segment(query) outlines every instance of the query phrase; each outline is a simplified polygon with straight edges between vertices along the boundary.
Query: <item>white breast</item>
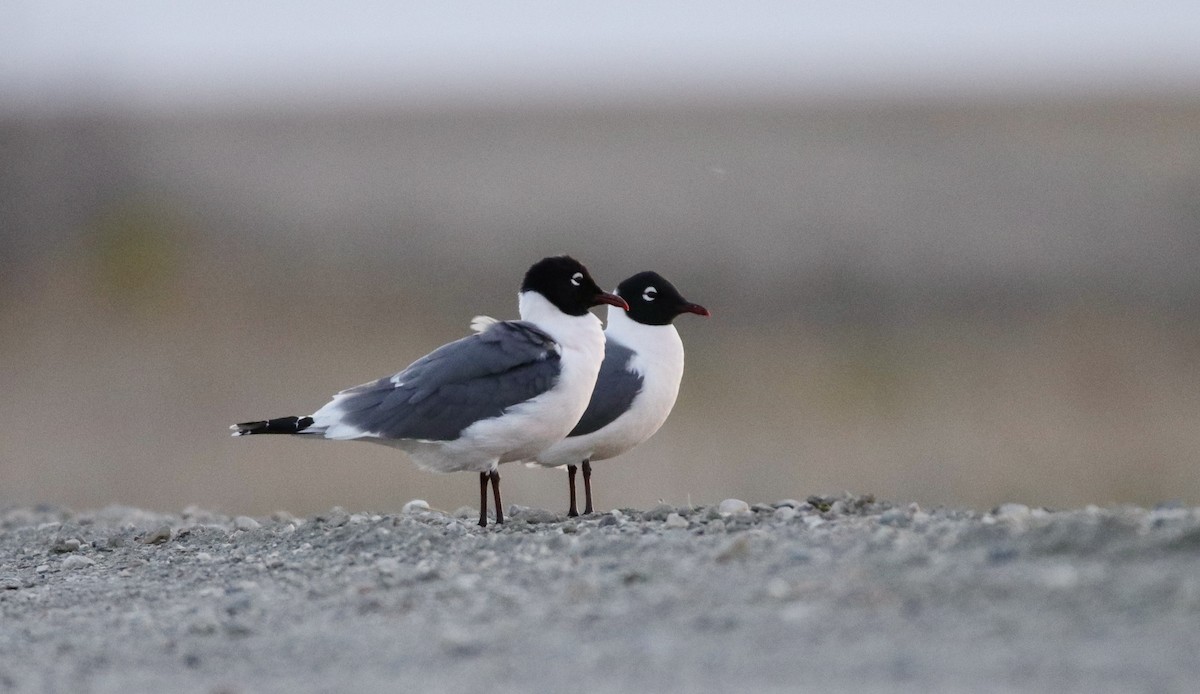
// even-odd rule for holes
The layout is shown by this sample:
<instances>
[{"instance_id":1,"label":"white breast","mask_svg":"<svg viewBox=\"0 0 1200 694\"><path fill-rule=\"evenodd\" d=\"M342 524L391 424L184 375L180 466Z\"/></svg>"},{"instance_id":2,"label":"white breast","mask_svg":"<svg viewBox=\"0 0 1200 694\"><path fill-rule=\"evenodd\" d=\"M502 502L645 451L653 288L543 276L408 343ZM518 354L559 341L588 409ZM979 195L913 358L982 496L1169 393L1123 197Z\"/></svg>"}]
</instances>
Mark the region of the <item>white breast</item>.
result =
<instances>
[{"instance_id":1,"label":"white breast","mask_svg":"<svg viewBox=\"0 0 1200 694\"><path fill-rule=\"evenodd\" d=\"M635 322L619 310L610 310L607 337L634 350L635 354L629 366L643 377L642 389L635 398L629 410L609 424L594 432L560 441L537 457L537 463L548 467L580 463L583 459L601 460L617 456L642 443L655 433L667 419L677 398L684 367L684 353L681 339L673 325L651 326Z\"/></svg>"}]
</instances>

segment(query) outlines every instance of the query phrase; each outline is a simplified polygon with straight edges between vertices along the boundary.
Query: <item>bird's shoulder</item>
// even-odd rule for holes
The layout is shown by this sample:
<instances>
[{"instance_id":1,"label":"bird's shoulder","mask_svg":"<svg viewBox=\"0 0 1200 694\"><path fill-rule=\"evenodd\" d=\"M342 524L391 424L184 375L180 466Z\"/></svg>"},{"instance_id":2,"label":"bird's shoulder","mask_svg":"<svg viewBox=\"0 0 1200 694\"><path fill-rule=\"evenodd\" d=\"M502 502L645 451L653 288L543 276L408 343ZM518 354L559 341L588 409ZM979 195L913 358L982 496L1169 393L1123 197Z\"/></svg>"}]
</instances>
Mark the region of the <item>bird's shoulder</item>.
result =
<instances>
[{"instance_id":1,"label":"bird's shoulder","mask_svg":"<svg viewBox=\"0 0 1200 694\"><path fill-rule=\"evenodd\" d=\"M495 321L478 332L442 346L417 360L396 375L342 391L348 393L396 387L424 387L442 384L468 381L487 376L500 374L538 362L553 362L559 359L558 345L547 333L531 323L520 321Z\"/></svg>"},{"instance_id":2,"label":"bird's shoulder","mask_svg":"<svg viewBox=\"0 0 1200 694\"><path fill-rule=\"evenodd\" d=\"M532 349L537 350L549 350L557 353L559 349L558 343L547 332L531 322L518 320L510 321L493 321L485 326L473 336L467 338L476 337L485 344L497 346L502 349L519 351Z\"/></svg>"}]
</instances>

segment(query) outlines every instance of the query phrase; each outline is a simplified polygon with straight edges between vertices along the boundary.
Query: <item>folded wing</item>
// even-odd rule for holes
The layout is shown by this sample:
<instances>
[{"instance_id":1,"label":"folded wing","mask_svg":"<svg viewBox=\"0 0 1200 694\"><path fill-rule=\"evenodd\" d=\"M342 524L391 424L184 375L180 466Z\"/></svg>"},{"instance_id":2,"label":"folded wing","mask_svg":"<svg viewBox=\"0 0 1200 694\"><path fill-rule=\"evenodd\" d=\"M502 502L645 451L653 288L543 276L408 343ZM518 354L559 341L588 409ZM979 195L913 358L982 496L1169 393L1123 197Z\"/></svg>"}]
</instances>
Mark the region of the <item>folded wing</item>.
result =
<instances>
[{"instance_id":1,"label":"folded wing","mask_svg":"<svg viewBox=\"0 0 1200 694\"><path fill-rule=\"evenodd\" d=\"M487 325L483 331L442 346L393 376L344 390L313 416L319 424L324 424L329 438L356 438L364 436L386 439L453 440L467 427L480 420L498 416L511 406L527 401L549 390L560 375L561 361L558 345L551 337L531 324L523 321L503 321Z\"/></svg>"},{"instance_id":2,"label":"folded wing","mask_svg":"<svg viewBox=\"0 0 1200 694\"><path fill-rule=\"evenodd\" d=\"M629 367L634 355L634 351L611 339L606 342L605 355L591 399L585 412L568 437L584 435L598 430L608 425L629 409L635 397L643 386L643 377Z\"/></svg>"}]
</instances>

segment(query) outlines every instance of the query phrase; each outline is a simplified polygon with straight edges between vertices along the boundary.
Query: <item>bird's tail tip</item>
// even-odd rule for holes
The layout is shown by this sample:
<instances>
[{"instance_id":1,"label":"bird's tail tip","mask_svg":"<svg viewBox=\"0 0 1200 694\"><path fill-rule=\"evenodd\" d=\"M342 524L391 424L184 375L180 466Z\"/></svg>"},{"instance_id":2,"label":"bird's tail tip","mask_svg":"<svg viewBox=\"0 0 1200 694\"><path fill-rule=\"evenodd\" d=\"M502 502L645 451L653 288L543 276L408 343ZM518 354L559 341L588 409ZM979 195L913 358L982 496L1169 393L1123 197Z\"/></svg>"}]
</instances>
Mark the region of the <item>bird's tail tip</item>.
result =
<instances>
[{"instance_id":1,"label":"bird's tail tip","mask_svg":"<svg viewBox=\"0 0 1200 694\"><path fill-rule=\"evenodd\" d=\"M239 423L230 426L233 437L260 434L298 434L304 432L314 423L313 417L307 416L301 417L293 416Z\"/></svg>"}]
</instances>

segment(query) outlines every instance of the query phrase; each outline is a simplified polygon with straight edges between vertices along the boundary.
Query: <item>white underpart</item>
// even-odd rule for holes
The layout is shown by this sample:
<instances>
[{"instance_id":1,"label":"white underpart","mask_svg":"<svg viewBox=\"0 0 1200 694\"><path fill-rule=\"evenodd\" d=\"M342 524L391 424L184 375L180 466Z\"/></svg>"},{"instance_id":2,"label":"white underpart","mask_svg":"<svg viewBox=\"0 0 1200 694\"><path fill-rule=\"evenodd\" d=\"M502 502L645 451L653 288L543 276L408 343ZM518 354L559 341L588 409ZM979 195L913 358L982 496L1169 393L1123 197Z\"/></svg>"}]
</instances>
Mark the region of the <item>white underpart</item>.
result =
<instances>
[{"instance_id":1,"label":"white underpart","mask_svg":"<svg viewBox=\"0 0 1200 694\"><path fill-rule=\"evenodd\" d=\"M398 448L407 452L421 469L439 472L472 471L480 472L495 469L500 463L530 459L568 434L586 410L604 355L604 336L599 319L590 312L582 316L568 316L537 292L522 292L519 297L519 316L548 334L560 346L561 372L552 389L529 400L509 408L500 416L482 420L469 426L454 441L433 441L410 439L384 439L342 423L338 397L312 415L315 421L313 429L323 430L325 438L368 441Z\"/></svg>"},{"instance_id":2,"label":"white underpart","mask_svg":"<svg viewBox=\"0 0 1200 694\"><path fill-rule=\"evenodd\" d=\"M581 463L585 458L594 461L615 457L639 445L655 433L667 419L677 398L684 367L684 352L682 342L673 325L645 325L630 319L623 310L610 309L606 334L609 339L635 351L629 367L644 378L642 388L627 411L612 422L595 432L565 439L550 447L537 456L535 462L547 467Z\"/></svg>"}]
</instances>

